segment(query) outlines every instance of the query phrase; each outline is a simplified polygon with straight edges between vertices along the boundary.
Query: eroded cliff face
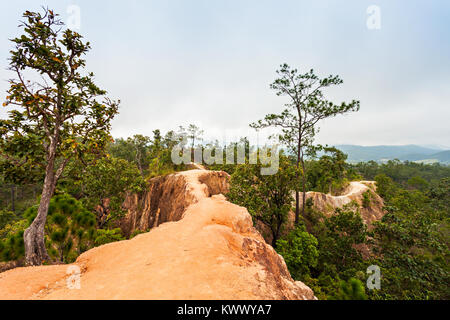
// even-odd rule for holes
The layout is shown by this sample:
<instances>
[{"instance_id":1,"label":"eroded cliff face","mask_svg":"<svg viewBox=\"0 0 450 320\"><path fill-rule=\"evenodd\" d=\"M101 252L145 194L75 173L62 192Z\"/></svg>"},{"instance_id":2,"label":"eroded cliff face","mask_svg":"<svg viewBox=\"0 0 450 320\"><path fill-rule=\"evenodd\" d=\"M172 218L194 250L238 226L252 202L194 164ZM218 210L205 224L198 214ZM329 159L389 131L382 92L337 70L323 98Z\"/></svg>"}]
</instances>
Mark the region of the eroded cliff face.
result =
<instances>
[{"instance_id":1,"label":"eroded cliff face","mask_svg":"<svg viewBox=\"0 0 450 320\"><path fill-rule=\"evenodd\" d=\"M155 227L149 232L141 234L130 240L111 243L90 250L81 255L73 265L63 265L17 268L0 274L0 299L314 299L314 292L303 283L292 280L284 261L254 228L251 217L245 208L230 204L221 193L227 190L228 175L223 172L213 172L202 170L191 170L155 180L147 195L140 200L132 197L128 199L130 208L124 223L130 229ZM80 272L80 289L70 289L67 285L69 267L75 266Z\"/></svg>"},{"instance_id":2,"label":"eroded cliff face","mask_svg":"<svg viewBox=\"0 0 450 320\"><path fill-rule=\"evenodd\" d=\"M306 199L311 199L313 203L313 208L329 217L335 213L336 208L341 208L353 201L359 206L359 210L362 218L368 227L369 230L372 229L373 222L380 220L384 214L383 208L384 204L383 200L376 192L376 188L375 181L356 181L350 182L349 186L342 193L342 195L334 196L318 192L306 192ZM257 221L256 226L264 237L267 243L271 243L273 237L268 227ZM286 234L294 228L295 216L295 212L289 212L288 222L287 222L282 233L284 235ZM364 208L363 201L363 195L366 191L370 191L370 205ZM300 193L300 202L303 194ZM300 209L302 204L300 203Z\"/></svg>"},{"instance_id":3,"label":"eroded cliff face","mask_svg":"<svg viewBox=\"0 0 450 320\"><path fill-rule=\"evenodd\" d=\"M374 181L352 181L340 196L334 196L327 194L316 192L306 192L306 199L312 199L314 208L328 216L331 216L334 212L336 208L342 208L343 206L355 201L360 208L361 216L365 223L370 227L372 223L381 219L384 215L383 208L384 203L382 198L376 193L376 186ZM368 191L370 192L369 205L364 208L363 201L363 194Z\"/></svg>"},{"instance_id":4,"label":"eroded cliff face","mask_svg":"<svg viewBox=\"0 0 450 320\"><path fill-rule=\"evenodd\" d=\"M128 211L126 216L117 224L127 236L138 230L147 231L167 221L177 221L181 219L187 207L203 198L218 194L226 194L229 189L229 175L221 171L210 171L203 169L197 169L197 166L192 166L195 170L168 175L151 179L149 189L142 195L130 195L125 201L124 206ZM333 215L336 208L341 208L353 201L359 204L361 216L371 230L372 223L381 219L384 214L383 209L383 200L376 192L375 181L353 181L338 197L318 192L306 192L306 199L312 199L315 209L328 216ZM268 244L272 243L272 234L269 228L257 220L254 227L261 233ZM294 228L295 212L290 212L288 221L282 232L283 236ZM370 191L370 204L366 209L363 205L363 195L366 191Z\"/></svg>"},{"instance_id":5,"label":"eroded cliff face","mask_svg":"<svg viewBox=\"0 0 450 320\"><path fill-rule=\"evenodd\" d=\"M123 207L128 210L125 217L119 221L118 225L127 236L137 230L146 231L159 225L166 222L180 220L188 207L203 198L218 194L225 194L228 190L228 184L229 176L226 172L218 171L196 170L187 171L154 178L150 180L148 189L141 195L136 194L130 195L126 198Z\"/></svg>"}]
</instances>

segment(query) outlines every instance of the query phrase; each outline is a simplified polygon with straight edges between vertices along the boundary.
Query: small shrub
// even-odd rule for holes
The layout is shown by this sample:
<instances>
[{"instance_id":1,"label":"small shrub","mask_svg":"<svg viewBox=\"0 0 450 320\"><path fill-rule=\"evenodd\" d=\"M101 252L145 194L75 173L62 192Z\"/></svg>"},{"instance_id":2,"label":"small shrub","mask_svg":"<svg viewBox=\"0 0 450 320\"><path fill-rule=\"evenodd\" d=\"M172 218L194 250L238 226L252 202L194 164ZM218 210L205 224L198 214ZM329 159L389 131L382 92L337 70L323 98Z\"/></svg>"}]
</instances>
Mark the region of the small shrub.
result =
<instances>
[{"instance_id":1,"label":"small shrub","mask_svg":"<svg viewBox=\"0 0 450 320\"><path fill-rule=\"evenodd\" d=\"M125 237L123 236L120 228L114 228L116 229L104 230L106 229L101 229L97 230L97 235L95 239L95 246L98 246L117 241L124 240L125 240Z\"/></svg>"}]
</instances>

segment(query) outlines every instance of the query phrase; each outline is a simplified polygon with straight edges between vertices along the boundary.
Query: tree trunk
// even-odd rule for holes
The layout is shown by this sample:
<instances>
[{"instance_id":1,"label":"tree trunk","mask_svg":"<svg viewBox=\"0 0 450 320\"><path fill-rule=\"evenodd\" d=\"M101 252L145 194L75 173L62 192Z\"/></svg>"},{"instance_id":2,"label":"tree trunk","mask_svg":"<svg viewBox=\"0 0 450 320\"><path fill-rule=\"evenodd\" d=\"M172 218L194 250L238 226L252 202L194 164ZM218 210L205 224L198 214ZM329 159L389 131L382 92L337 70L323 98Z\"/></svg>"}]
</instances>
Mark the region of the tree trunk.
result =
<instances>
[{"instance_id":1,"label":"tree trunk","mask_svg":"<svg viewBox=\"0 0 450 320\"><path fill-rule=\"evenodd\" d=\"M277 248L276 243L280 236L280 231L281 227L284 222L279 216L277 222L277 226L276 230L273 230L272 228L272 233L273 237L272 242L272 246L275 250Z\"/></svg>"},{"instance_id":2,"label":"tree trunk","mask_svg":"<svg viewBox=\"0 0 450 320\"><path fill-rule=\"evenodd\" d=\"M302 192L302 216L305 217L305 213L306 195L306 173L304 161L302 156L301 160L302 170Z\"/></svg>"},{"instance_id":3,"label":"tree trunk","mask_svg":"<svg viewBox=\"0 0 450 320\"><path fill-rule=\"evenodd\" d=\"M135 143L134 147L135 145L136 154L135 158L137 165L138 168L142 177L144 178L144 172L143 167L141 161L141 154L137 145Z\"/></svg>"},{"instance_id":4,"label":"tree trunk","mask_svg":"<svg viewBox=\"0 0 450 320\"><path fill-rule=\"evenodd\" d=\"M274 249L276 249L276 243L278 239L279 235L279 230L272 230L272 244L271 244Z\"/></svg>"},{"instance_id":5,"label":"tree trunk","mask_svg":"<svg viewBox=\"0 0 450 320\"><path fill-rule=\"evenodd\" d=\"M276 235L273 235L272 244L271 244L274 249L276 249L276 245L277 239L275 236Z\"/></svg>"},{"instance_id":6,"label":"tree trunk","mask_svg":"<svg viewBox=\"0 0 450 320\"><path fill-rule=\"evenodd\" d=\"M300 132L299 132L297 148L297 155L296 168L297 166L296 175L296 181L298 181L299 175L299 171L301 155L301 137L302 139ZM299 204L299 192L297 188L295 191L296 204L295 219L295 225L298 225L299 221L299 211L300 213Z\"/></svg>"},{"instance_id":7,"label":"tree trunk","mask_svg":"<svg viewBox=\"0 0 450 320\"><path fill-rule=\"evenodd\" d=\"M295 216L295 223L297 226L299 219L299 211L300 213L299 204L299 191L297 190L296 189L295 194L296 207Z\"/></svg>"},{"instance_id":8,"label":"tree trunk","mask_svg":"<svg viewBox=\"0 0 450 320\"><path fill-rule=\"evenodd\" d=\"M98 229L103 229L104 227L109 221L110 220L108 216L109 214L109 209L105 204L105 200L103 199L101 199L99 205L101 210L100 215L97 209L97 221Z\"/></svg>"},{"instance_id":9,"label":"tree trunk","mask_svg":"<svg viewBox=\"0 0 450 320\"><path fill-rule=\"evenodd\" d=\"M30 226L24 231L25 259L26 265L35 266L40 265L45 261L49 261L50 259L45 247L44 234L46 221L50 200L53 195L56 183L54 169L54 159L49 159L46 170L46 174L39 206L37 215Z\"/></svg>"}]
</instances>

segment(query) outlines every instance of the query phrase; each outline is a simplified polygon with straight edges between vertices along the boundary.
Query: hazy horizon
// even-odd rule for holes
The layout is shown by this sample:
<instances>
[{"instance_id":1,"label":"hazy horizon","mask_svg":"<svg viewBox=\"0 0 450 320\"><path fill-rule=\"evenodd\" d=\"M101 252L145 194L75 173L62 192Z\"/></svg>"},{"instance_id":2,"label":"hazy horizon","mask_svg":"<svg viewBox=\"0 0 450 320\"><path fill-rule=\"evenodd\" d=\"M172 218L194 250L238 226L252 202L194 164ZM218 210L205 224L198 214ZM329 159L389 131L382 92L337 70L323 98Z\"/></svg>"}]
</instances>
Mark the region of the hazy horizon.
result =
<instances>
[{"instance_id":1,"label":"hazy horizon","mask_svg":"<svg viewBox=\"0 0 450 320\"><path fill-rule=\"evenodd\" d=\"M120 113L113 122L113 137L126 137L135 134L151 135L154 129L168 130L194 123L203 128L208 139L235 140L242 136L256 135L247 125L271 113L280 112L285 101L269 89L269 84L276 78L275 70L284 62L305 72L313 67L319 75L338 74L344 81L343 85L328 92L330 99L338 103L358 98L361 102L360 112L327 120L322 123L317 143L333 145L346 144L370 146L377 145L437 145L448 149L450 145L449 107L450 95L450 37L450 2L442 1L425 2L417 1L331 1L227 1L110 1L106 3L83 1L28 1L0 3L2 26L0 33L0 101L4 100L8 86L7 80L14 75L7 71L9 51L13 47L9 40L22 32L17 26L24 10L39 10L40 4L56 10L66 22L74 17L66 10L73 4L80 10L80 32L93 47L87 58L87 70L95 73L98 85L108 91L110 97L122 100ZM366 12L371 4L380 8L380 29L369 29L366 24L371 15ZM0 108L0 117L4 118L8 109Z\"/></svg>"}]
</instances>

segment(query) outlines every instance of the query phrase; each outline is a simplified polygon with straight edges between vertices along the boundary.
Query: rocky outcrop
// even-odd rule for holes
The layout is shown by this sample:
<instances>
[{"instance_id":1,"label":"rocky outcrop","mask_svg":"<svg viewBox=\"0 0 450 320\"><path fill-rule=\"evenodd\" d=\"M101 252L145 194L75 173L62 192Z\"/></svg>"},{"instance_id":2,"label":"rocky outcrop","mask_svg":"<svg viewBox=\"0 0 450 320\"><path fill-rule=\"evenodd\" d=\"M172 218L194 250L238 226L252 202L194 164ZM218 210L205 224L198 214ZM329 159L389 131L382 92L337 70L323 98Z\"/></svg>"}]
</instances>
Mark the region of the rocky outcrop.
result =
<instances>
[{"instance_id":1,"label":"rocky outcrop","mask_svg":"<svg viewBox=\"0 0 450 320\"><path fill-rule=\"evenodd\" d=\"M129 198L130 209L125 223L138 228L145 228L156 225L150 232L141 234L129 240L111 243L90 250L81 255L73 265L64 265L17 268L0 274L0 299L314 299L314 292L301 282L293 281L282 258L267 244L253 225L251 217L245 208L229 203L220 193L225 190L227 177L226 173L191 170L155 180L153 185L154 195L150 192L141 200ZM79 288L69 288L66 282L72 278L66 272L79 269ZM138 215L139 204L143 211Z\"/></svg>"},{"instance_id":2,"label":"rocky outcrop","mask_svg":"<svg viewBox=\"0 0 450 320\"><path fill-rule=\"evenodd\" d=\"M354 181L349 183L348 187L338 196L312 191L306 193L306 199L311 199L314 209L328 217L334 214L337 208L341 208L354 201L359 207L359 211L363 220L367 225L369 230L372 229L372 223L381 219L384 214L383 208L384 204L383 200L376 192L376 188L375 181ZM256 227L263 236L267 243L272 243L272 234L269 228L265 225L259 222L256 222ZM290 212L289 214L288 221L284 227L282 234L285 235L294 228L295 216L295 212ZM364 207L364 193L368 191L370 192L369 201L368 205ZM311 223L307 221L307 225L308 227ZM300 193L300 200L301 202L302 193ZM300 203L300 209L302 204Z\"/></svg>"},{"instance_id":3,"label":"rocky outcrop","mask_svg":"<svg viewBox=\"0 0 450 320\"><path fill-rule=\"evenodd\" d=\"M311 199L313 203L313 208L314 208L327 216L334 214L336 208L341 208L353 201L357 203L360 208L361 217L369 227L374 222L379 220L384 216L383 207L384 203L382 198L376 193L376 186L374 181L352 181L349 185L342 193L342 195L334 196L318 192L306 192L306 199ZM364 207L364 193L369 192L368 205Z\"/></svg>"},{"instance_id":4,"label":"rocky outcrop","mask_svg":"<svg viewBox=\"0 0 450 320\"><path fill-rule=\"evenodd\" d=\"M133 194L128 196L125 200L123 206L127 211L126 216L119 221L118 225L122 230L124 234L128 236L137 230L142 231L146 231L159 225L166 222L180 220L188 207L203 198L218 194L225 194L228 190L228 184L229 176L226 172L201 170L197 169L154 178L149 181L149 186L143 194Z\"/></svg>"}]
</instances>

